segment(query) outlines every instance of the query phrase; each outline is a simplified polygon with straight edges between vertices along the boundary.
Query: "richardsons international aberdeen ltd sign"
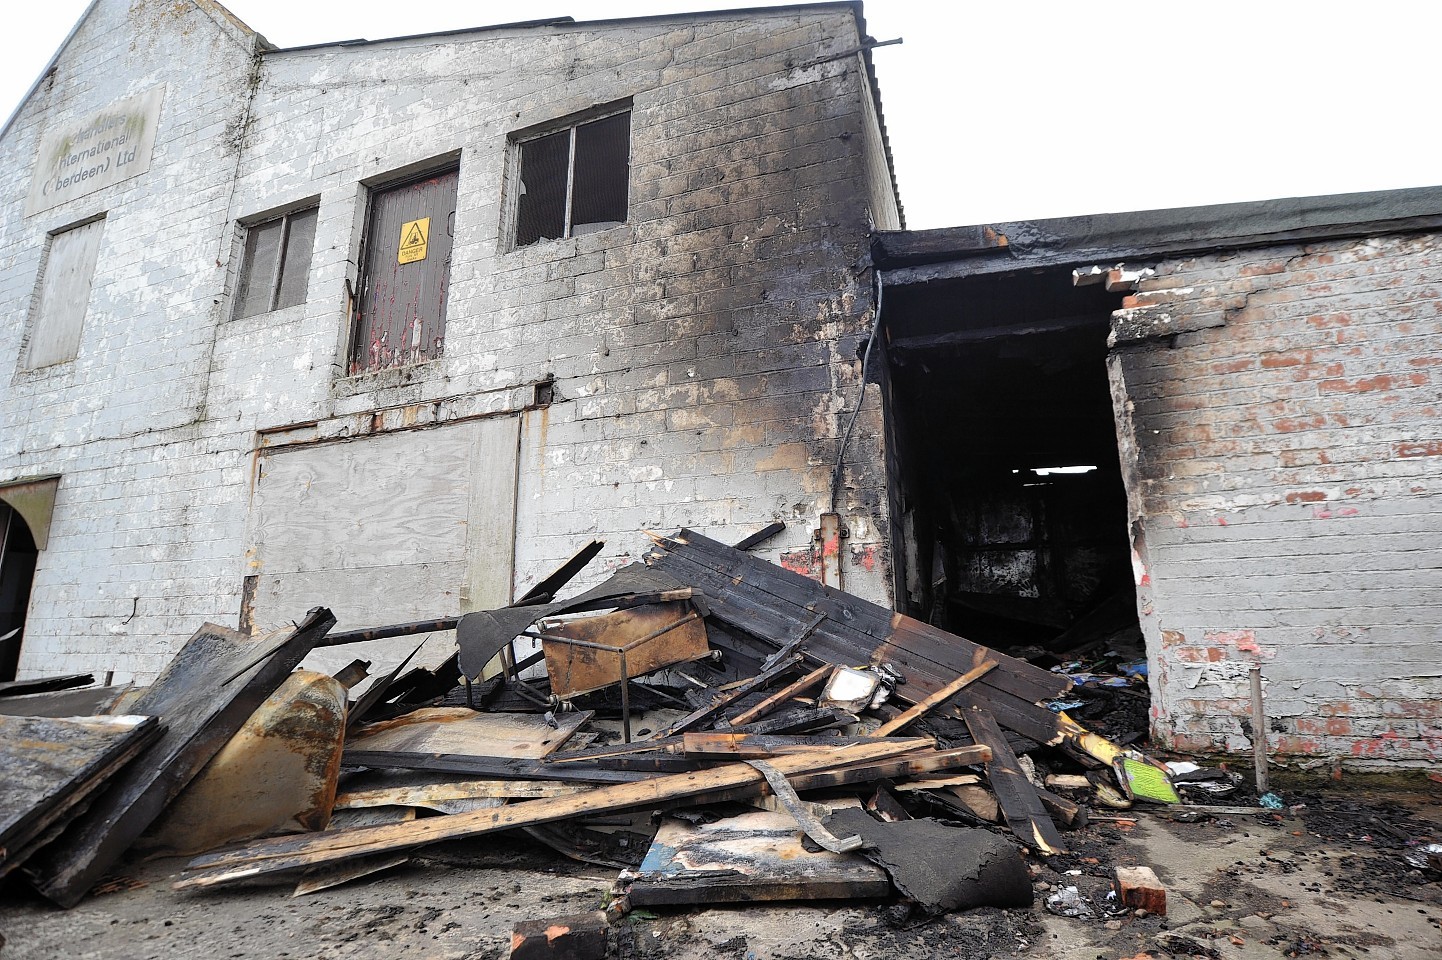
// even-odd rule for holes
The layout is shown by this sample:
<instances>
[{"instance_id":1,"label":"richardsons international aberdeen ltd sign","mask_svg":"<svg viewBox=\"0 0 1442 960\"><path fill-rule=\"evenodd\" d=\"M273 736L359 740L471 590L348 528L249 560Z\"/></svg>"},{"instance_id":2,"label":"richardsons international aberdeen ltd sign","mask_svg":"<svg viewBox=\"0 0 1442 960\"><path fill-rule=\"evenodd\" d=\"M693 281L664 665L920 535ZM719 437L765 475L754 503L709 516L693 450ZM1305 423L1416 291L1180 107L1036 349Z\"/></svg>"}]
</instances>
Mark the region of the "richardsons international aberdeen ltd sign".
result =
<instances>
[{"instance_id":1,"label":"richardsons international aberdeen ltd sign","mask_svg":"<svg viewBox=\"0 0 1442 960\"><path fill-rule=\"evenodd\" d=\"M164 91L161 85L142 94L112 104L92 114L47 131L41 143L26 206L26 215L34 214L143 173L149 169Z\"/></svg>"}]
</instances>

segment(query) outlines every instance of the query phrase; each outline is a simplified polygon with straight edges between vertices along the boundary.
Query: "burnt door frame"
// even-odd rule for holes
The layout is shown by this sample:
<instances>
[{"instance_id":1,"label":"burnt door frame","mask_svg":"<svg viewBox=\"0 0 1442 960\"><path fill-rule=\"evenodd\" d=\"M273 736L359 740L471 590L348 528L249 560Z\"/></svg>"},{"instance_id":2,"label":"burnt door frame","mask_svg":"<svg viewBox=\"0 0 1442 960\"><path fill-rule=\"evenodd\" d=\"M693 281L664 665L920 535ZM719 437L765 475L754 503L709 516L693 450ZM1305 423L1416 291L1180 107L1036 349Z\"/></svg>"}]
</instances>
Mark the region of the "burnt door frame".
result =
<instances>
[{"instance_id":1,"label":"burnt door frame","mask_svg":"<svg viewBox=\"0 0 1442 960\"><path fill-rule=\"evenodd\" d=\"M412 365L438 359L443 355L456 213L459 202L459 158L450 159L429 165L421 171L366 184L364 224L357 253L358 278L351 304L346 341L345 368L346 376L359 376L387 369ZM375 269L370 259L379 247L378 226L384 196L451 177L453 196L448 214L438 219L432 214L428 240L431 249L424 260L402 265L398 264L394 268L413 267L424 271L434 265L439 267L439 314L435 322L438 343L392 347L389 354L378 362L371 357L366 335L367 311L377 294Z\"/></svg>"}]
</instances>

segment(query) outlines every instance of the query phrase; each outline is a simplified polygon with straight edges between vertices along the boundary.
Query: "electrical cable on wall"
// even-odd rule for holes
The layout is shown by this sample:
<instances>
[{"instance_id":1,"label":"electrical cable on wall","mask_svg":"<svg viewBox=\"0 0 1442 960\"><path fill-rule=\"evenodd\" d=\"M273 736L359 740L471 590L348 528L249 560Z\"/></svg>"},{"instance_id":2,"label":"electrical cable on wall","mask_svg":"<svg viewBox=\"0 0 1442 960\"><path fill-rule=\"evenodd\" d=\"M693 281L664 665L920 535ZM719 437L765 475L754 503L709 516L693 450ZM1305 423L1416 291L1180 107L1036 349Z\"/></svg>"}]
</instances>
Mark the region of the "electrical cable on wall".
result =
<instances>
[{"instance_id":1,"label":"electrical cable on wall","mask_svg":"<svg viewBox=\"0 0 1442 960\"><path fill-rule=\"evenodd\" d=\"M830 512L837 512L837 502L846 451L864 400L870 356L879 332L882 314L883 285L880 272L875 270L876 305L872 328L862 358L860 377L860 390L857 401L842 437L832 478L830 492Z\"/></svg>"}]
</instances>

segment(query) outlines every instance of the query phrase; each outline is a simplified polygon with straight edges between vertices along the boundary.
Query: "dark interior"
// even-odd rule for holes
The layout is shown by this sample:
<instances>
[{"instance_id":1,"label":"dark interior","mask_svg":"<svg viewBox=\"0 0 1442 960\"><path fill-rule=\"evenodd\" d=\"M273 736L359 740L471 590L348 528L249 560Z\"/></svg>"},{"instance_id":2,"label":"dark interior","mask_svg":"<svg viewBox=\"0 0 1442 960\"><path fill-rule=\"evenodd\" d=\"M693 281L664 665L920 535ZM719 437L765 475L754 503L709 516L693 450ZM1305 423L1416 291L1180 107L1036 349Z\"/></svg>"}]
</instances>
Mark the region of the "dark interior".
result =
<instances>
[{"instance_id":1,"label":"dark interior","mask_svg":"<svg viewBox=\"0 0 1442 960\"><path fill-rule=\"evenodd\" d=\"M16 676L30 592L38 556L38 552L28 526L20 515L7 503L0 501L0 682L14 680Z\"/></svg>"},{"instance_id":2,"label":"dark interior","mask_svg":"<svg viewBox=\"0 0 1442 960\"><path fill-rule=\"evenodd\" d=\"M897 601L904 612L1008 653L1038 646L1060 651L1099 633L1110 635L1136 625L1126 512L1105 358L1109 316L1122 299L1099 285L1076 287L1069 268L963 278L886 289L883 308L894 487L900 490ZM1051 468L1087 468L1085 472L1044 472Z\"/></svg>"}]
</instances>

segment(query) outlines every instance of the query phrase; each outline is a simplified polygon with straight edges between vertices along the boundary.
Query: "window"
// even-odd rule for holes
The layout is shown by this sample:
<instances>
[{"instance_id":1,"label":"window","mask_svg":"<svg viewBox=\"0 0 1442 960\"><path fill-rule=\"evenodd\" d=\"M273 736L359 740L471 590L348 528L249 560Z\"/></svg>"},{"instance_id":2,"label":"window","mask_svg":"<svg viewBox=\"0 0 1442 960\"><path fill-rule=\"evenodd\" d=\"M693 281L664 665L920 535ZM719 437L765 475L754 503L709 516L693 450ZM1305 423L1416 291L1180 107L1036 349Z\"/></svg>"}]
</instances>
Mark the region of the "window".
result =
<instances>
[{"instance_id":1,"label":"window","mask_svg":"<svg viewBox=\"0 0 1442 960\"><path fill-rule=\"evenodd\" d=\"M43 265L26 363L27 369L35 369L74 359L80 342L83 321L86 314L104 220L94 220L51 235L48 253Z\"/></svg>"},{"instance_id":2,"label":"window","mask_svg":"<svg viewBox=\"0 0 1442 960\"><path fill-rule=\"evenodd\" d=\"M458 170L454 168L373 191L364 241L358 303L348 367L351 375L439 359L444 353L446 310L458 191Z\"/></svg>"},{"instance_id":3,"label":"window","mask_svg":"<svg viewBox=\"0 0 1442 960\"><path fill-rule=\"evenodd\" d=\"M318 213L317 207L311 207L249 226L247 231L243 263L236 298L238 306L237 318L246 318L305 302Z\"/></svg>"},{"instance_id":4,"label":"window","mask_svg":"<svg viewBox=\"0 0 1442 960\"><path fill-rule=\"evenodd\" d=\"M519 141L519 195L517 200L515 246L525 246L543 239L556 239L598 231L624 222L627 215L630 147L630 114L627 110Z\"/></svg>"}]
</instances>

